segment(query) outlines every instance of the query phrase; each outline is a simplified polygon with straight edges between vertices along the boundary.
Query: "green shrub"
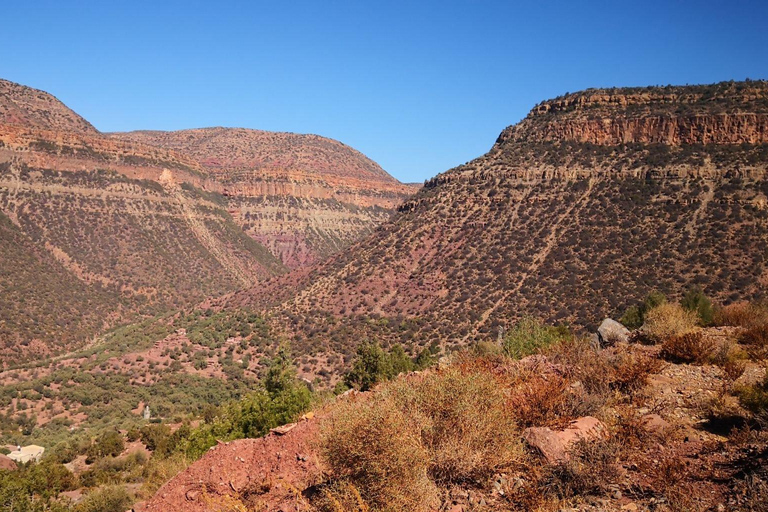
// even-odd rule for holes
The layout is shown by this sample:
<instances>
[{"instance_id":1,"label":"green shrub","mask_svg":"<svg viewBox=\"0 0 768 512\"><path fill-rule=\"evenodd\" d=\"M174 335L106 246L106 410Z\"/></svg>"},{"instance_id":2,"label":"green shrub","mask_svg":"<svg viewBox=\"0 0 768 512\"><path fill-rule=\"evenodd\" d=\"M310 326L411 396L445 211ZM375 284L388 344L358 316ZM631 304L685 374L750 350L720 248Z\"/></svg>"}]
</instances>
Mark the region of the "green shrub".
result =
<instances>
[{"instance_id":1,"label":"green shrub","mask_svg":"<svg viewBox=\"0 0 768 512\"><path fill-rule=\"evenodd\" d=\"M82 502L74 507L73 512L123 512L132 504L133 499L124 487L120 486L112 486L97 490L86 495Z\"/></svg>"},{"instance_id":2,"label":"green shrub","mask_svg":"<svg viewBox=\"0 0 768 512\"><path fill-rule=\"evenodd\" d=\"M712 324L714 319L714 311L711 300L707 297L699 287L695 287L688 290L684 295L681 301L681 306L687 310L697 313L700 325L704 326L708 326Z\"/></svg>"},{"instance_id":3,"label":"green shrub","mask_svg":"<svg viewBox=\"0 0 768 512\"><path fill-rule=\"evenodd\" d=\"M652 291L640 305L631 305L620 319L621 323L630 329L637 329L641 327L645 321L645 317L648 312L659 305L666 303L666 299L665 295L657 291Z\"/></svg>"},{"instance_id":4,"label":"green shrub","mask_svg":"<svg viewBox=\"0 0 768 512\"><path fill-rule=\"evenodd\" d=\"M377 343L369 342L364 342L358 347L357 356L352 368L345 376L344 380L347 385L365 392L379 383L393 378L399 374L416 369L416 365L406 354L401 345L394 345L387 354ZM420 365L427 364L424 359L429 355L423 357Z\"/></svg>"},{"instance_id":5,"label":"green shrub","mask_svg":"<svg viewBox=\"0 0 768 512\"><path fill-rule=\"evenodd\" d=\"M115 457L124 451L124 441L121 435L116 431L107 431L100 436L91 446L88 451L88 457L87 462L90 463L100 458L108 456Z\"/></svg>"},{"instance_id":6,"label":"green shrub","mask_svg":"<svg viewBox=\"0 0 768 512\"><path fill-rule=\"evenodd\" d=\"M572 337L569 332L565 327L554 327L544 325L536 319L529 317L524 317L513 326L506 334L503 341L503 350L506 355L514 359L519 359L535 353L556 343Z\"/></svg>"}]
</instances>

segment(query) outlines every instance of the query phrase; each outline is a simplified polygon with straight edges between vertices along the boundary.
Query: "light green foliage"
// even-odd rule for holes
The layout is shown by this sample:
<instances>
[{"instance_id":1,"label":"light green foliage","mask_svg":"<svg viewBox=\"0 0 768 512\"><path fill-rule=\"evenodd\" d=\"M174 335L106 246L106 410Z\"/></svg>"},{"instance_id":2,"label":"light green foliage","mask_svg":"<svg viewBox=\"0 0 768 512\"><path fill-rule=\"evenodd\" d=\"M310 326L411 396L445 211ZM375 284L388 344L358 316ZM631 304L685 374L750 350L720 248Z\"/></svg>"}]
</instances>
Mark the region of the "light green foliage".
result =
<instances>
[{"instance_id":1,"label":"light green foliage","mask_svg":"<svg viewBox=\"0 0 768 512\"><path fill-rule=\"evenodd\" d=\"M121 486L111 486L96 490L88 494L81 503L74 507L73 512L124 512L131 504L133 500L125 488Z\"/></svg>"},{"instance_id":2,"label":"light green foliage","mask_svg":"<svg viewBox=\"0 0 768 512\"><path fill-rule=\"evenodd\" d=\"M115 457L123 451L124 447L124 442L122 436L119 432L113 430L103 433L90 447L88 451L88 457L87 462L91 463L96 460L108 456Z\"/></svg>"},{"instance_id":3,"label":"light green foliage","mask_svg":"<svg viewBox=\"0 0 768 512\"><path fill-rule=\"evenodd\" d=\"M296 377L296 370L291 357L290 348L287 344L281 344L278 348L277 352L274 358L270 361L264 380L264 387L270 393L276 393L289 388L294 384Z\"/></svg>"},{"instance_id":4,"label":"light green foliage","mask_svg":"<svg viewBox=\"0 0 768 512\"><path fill-rule=\"evenodd\" d=\"M0 471L0 510L11 512L56 512L65 511L64 507L53 500L60 492L74 489L76 482L75 476L61 464L51 461L46 461L39 464L32 464L14 471Z\"/></svg>"},{"instance_id":5,"label":"light green foliage","mask_svg":"<svg viewBox=\"0 0 768 512\"><path fill-rule=\"evenodd\" d=\"M540 321L530 317L524 317L513 326L506 334L503 341L503 350L506 355L514 359L519 359L534 354L543 349L557 342L562 341L572 336L566 327L556 327L543 325Z\"/></svg>"}]
</instances>

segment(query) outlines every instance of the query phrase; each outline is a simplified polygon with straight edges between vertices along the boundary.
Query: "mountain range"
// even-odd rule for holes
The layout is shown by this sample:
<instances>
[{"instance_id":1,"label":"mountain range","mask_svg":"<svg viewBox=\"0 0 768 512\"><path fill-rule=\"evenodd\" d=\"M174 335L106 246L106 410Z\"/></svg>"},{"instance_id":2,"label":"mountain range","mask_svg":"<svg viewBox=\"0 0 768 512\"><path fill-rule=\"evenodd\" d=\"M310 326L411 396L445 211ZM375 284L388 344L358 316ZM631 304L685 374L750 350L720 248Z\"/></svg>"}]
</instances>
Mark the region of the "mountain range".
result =
<instances>
[{"instance_id":1,"label":"mountain range","mask_svg":"<svg viewBox=\"0 0 768 512\"><path fill-rule=\"evenodd\" d=\"M764 298L768 279L768 179L768 83L758 80L701 86L593 89L539 103L523 121L504 130L487 154L429 180L422 189L398 208L398 213L364 240L301 276L293 274L219 301L220 308L255 306L270 313L274 327L309 353L327 352L350 355L356 340L371 338L386 343L403 342L415 351L435 343L449 348L497 338L525 315L551 323L564 323L581 330L594 328L607 316L618 316L654 289L676 298L695 287L722 303Z\"/></svg>"},{"instance_id":2,"label":"mountain range","mask_svg":"<svg viewBox=\"0 0 768 512\"><path fill-rule=\"evenodd\" d=\"M0 314L0 358L47 354L78 346L111 325L174 308L192 305L213 296L252 286L255 282L330 255L366 235L415 189L399 183L364 155L336 141L317 136L220 128L167 133L155 132L104 134L47 92L0 80L0 218L4 257L0 262L0 294L7 305Z\"/></svg>"}]
</instances>

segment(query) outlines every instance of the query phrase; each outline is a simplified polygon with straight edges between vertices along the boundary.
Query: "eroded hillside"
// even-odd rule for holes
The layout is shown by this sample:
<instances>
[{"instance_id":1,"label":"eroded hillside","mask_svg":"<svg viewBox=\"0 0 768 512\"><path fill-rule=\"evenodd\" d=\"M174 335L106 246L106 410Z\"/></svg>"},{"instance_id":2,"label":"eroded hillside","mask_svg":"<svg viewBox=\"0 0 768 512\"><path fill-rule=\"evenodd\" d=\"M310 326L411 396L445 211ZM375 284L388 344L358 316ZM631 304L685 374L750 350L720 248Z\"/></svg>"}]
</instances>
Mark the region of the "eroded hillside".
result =
<instances>
[{"instance_id":1,"label":"eroded hillside","mask_svg":"<svg viewBox=\"0 0 768 512\"><path fill-rule=\"evenodd\" d=\"M161 147L194 157L220 184L219 191L227 197L229 209L239 225L253 238L266 246L289 267L304 267L321 260L369 234L373 228L387 219L399 204L417 188L402 184L386 173L380 166L357 151L337 141L315 135L270 132L236 128L206 128L171 132L147 131L111 134L116 139Z\"/></svg>"},{"instance_id":2,"label":"eroded hillside","mask_svg":"<svg viewBox=\"0 0 768 512\"><path fill-rule=\"evenodd\" d=\"M768 144L764 125L767 114L768 83L750 82L692 88L708 100L694 102L695 109L679 99L688 97L691 88L657 88L580 93L538 106L522 123L506 130L488 154L430 180L418 194L399 208L401 213L360 244L305 276L298 293L276 301L273 286L268 297L257 289L228 302L272 306L277 324L309 352L326 351L350 354L352 341L367 336L425 346L434 341L456 346L474 340L491 339L522 315L530 314L548 321L593 328L604 316L619 314L637 298L628 289L642 295L658 287L674 297L691 286L701 286L708 294L723 302L762 297L768 280L765 240L768 235ZM615 126L652 126L650 119L664 119L664 126L677 126L672 132L623 129L621 144L614 141ZM722 117L737 114L752 121L733 125L729 136L722 135ZM681 130L693 117L706 128ZM636 97L653 98L640 104Z\"/></svg>"}]
</instances>

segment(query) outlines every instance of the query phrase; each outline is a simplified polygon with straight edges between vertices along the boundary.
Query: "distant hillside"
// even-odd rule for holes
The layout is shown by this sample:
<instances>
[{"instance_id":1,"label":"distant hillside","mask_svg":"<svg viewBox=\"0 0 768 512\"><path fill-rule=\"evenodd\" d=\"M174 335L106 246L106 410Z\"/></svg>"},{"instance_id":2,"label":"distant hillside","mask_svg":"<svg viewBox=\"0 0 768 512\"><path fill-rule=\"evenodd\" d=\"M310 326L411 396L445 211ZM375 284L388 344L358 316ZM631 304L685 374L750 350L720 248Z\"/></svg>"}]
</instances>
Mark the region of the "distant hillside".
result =
<instances>
[{"instance_id":1,"label":"distant hillside","mask_svg":"<svg viewBox=\"0 0 768 512\"><path fill-rule=\"evenodd\" d=\"M205 128L172 132L144 131L110 134L114 138L169 149L195 158L221 185L220 192L227 196L229 209L239 225L253 238L266 246L289 267L304 267L321 260L369 234L375 226L388 219L396 206L417 190L414 186L401 184L363 154L337 141L315 135L270 132L238 128Z\"/></svg>"},{"instance_id":2,"label":"distant hillside","mask_svg":"<svg viewBox=\"0 0 768 512\"><path fill-rule=\"evenodd\" d=\"M287 270L264 246L248 237L233 221L223 196L215 191L205 191L207 176L196 161L177 152L133 142L123 142L103 136L84 120L50 95L8 82L1 82L0 95L0 209L10 253L0 260L0 297L13 303L0 312L0 364L9 362L8 354L15 353L16 360L38 353L53 353L80 344L106 327L141 315L183 306L249 286L254 282Z\"/></svg>"},{"instance_id":3,"label":"distant hillside","mask_svg":"<svg viewBox=\"0 0 768 512\"><path fill-rule=\"evenodd\" d=\"M523 315L592 328L607 315L620 315L634 300L656 288L676 297L689 287L699 286L715 299L725 302L764 297L768 278L768 181L765 176L768 165L768 83L750 82L688 88L620 89L579 93L541 104L522 122L505 130L488 154L436 177L400 208L400 213L363 242L291 283L299 293L286 294L283 279L230 299L227 305L250 304L271 309L276 328L284 330L309 352L350 353L355 340L371 338L421 345L436 342L455 346L496 336ZM694 92L699 99L691 103L681 100Z\"/></svg>"}]
</instances>

